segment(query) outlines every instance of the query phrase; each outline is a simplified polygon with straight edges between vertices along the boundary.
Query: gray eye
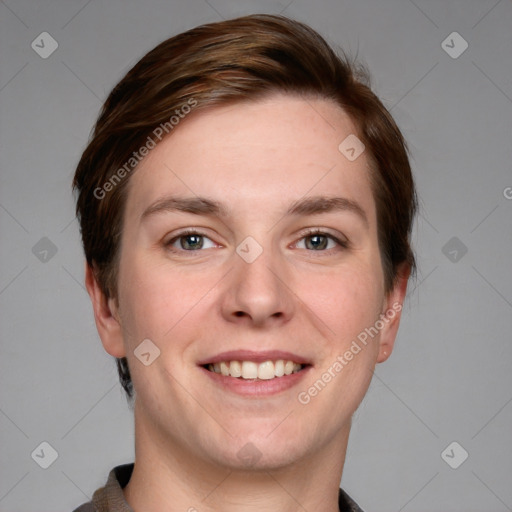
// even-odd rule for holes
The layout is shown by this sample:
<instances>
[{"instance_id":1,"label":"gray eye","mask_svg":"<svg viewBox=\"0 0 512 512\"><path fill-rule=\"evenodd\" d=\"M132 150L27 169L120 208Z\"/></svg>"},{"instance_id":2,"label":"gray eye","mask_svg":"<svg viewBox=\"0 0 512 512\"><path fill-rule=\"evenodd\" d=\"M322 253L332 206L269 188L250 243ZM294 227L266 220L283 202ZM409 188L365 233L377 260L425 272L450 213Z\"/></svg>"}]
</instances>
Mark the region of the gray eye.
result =
<instances>
[{"instance_id":1,"label":"gray eye","mask_svg":"<svg viewBox=\"0 0 512 512\"><path fill-rule=\"evenodd\" d=\"M185 251L189 251L189 252L207 248L215 247L215 244L205 235L201 233L197 232L189 232L185 233L182 233L170 240L166 245L173 250L178 251L182 250Z\"/></svg>"}]
</instances>

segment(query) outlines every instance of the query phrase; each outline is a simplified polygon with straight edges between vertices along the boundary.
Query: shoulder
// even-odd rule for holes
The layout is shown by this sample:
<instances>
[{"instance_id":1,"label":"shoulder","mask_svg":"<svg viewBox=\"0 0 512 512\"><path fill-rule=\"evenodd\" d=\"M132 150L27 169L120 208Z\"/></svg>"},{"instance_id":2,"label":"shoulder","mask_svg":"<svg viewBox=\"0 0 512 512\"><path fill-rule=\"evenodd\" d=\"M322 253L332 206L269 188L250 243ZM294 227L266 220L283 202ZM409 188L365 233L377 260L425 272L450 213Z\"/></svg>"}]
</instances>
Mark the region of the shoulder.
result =
<instances>
[{"instance_id":1,"label":"shoulder","mask_svg":"<svg viewBox=\"0 0 512 512\"><path fill-rule=\"evenodd\" d=\"M340 488L339 491L339 508L340 512L364 512L358 505L344 490Z\"/></svg>"},{"instance_id":2,"label":"shoulder","mask_svg":"<svg viewBox=\"0 0 512 512\"><path fill-rule=\"evenodd\" d=\"M92 502L88 502L83 504L74 510L72 511L75 512L96 512L96 510Z\"/></svg>"},{"instance_id":3,"label":"shoulder","mask_svg":"<svg viewBox=\"0 0 512 512\"><path fill-rule=\"evenodd\" d=\"M130 463L114 467L110 472L105 486L96 490L93 495L92 500L79 506L72 512L133 512L125 500L122 489L126 486L131 476L134 467L134 463Z\"/></svg>"}]
</instances>

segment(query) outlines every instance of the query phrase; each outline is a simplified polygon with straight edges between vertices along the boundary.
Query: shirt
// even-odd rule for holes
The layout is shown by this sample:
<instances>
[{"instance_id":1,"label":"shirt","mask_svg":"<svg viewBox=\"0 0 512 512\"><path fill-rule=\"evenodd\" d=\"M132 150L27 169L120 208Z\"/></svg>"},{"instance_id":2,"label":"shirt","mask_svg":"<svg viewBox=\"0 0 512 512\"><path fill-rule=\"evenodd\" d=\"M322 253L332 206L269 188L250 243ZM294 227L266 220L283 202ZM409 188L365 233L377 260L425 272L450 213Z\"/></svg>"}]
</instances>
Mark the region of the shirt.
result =
<instances>
[{"instance_id":1,"label":"shirt","mask_svg":"<svg viewBox=\"0 0 512 512\"><path fill-rule=\"evenodd\" d=\"M130 463L114 467L110 472L105 486L95 491L93 495L92 501L82 504L72 512L135 512L126 501L122 489L128 484L134 467L134 463ZM339 492L339 508L340 512L364 512L340 487Z\"/></svg>"}]
</instances>

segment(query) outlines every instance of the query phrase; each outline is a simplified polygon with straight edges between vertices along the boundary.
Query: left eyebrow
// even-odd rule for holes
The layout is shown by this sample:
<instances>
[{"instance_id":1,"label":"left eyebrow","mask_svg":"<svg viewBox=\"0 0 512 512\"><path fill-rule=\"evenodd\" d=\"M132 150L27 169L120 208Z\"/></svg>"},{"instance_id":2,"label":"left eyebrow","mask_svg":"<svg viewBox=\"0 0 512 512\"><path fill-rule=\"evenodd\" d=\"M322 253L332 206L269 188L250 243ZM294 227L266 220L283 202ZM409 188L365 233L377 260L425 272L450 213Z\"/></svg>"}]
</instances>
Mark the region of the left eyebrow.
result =
<instances>
[{"instance_id":1,"label":"left eyebrow","mask_svg":"<svg viewBox=\"0 0 512 512\"><path fill-rule=\"evenodd\" d=\"M329 213L335 211L347 211L355 213L365 224L368 228L369 224L365 210L355 201L347 198L341 197L313 196L298 200L291 204L286 213L286 215L316 215L324 213Z\"/></svg>"},{"instance_id":2,"label":"left eyebrow","mask_svg":"<svg viewBox=\"0 0 512 512\"><path fill-rule=\"evenodd\" d=\"M227 207L221 203L217 201L203 197L166 197L155 202L146 209L141 216L141 220L158 213L178 211L200 215L216 216L222 218L230 216ZM313 196L301 199L295 201L290 205L285 213L285 216L299 216L316 215L338 211L346 211L354 213L369 227L368 219L365 211L356 201L342 197Z\"/></svg>"}]
</instances>

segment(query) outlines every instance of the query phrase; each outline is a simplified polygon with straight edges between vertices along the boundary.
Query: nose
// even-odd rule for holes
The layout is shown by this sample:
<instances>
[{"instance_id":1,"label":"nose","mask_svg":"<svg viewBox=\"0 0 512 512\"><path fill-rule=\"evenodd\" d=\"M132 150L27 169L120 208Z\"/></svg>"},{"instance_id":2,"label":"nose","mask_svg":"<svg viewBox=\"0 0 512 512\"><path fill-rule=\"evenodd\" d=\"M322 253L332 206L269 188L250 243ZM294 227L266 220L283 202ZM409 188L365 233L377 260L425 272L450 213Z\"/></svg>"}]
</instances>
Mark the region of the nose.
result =
<instances>
[{"instance_id":1,"label":"nose","mask_svg":"<svg viewBox=\"0 0 512 512\"><path fill-rule=\"evenodd\" d=\"M227 321L261 327L278 323L286 323L292 317L294 309L293 293L290 288L284 263L269 249L265 249L254 261L248 262L237 253L233 255L233 269L228 273L223 296L222 313Z\"/></svg>"}]
</instances>

